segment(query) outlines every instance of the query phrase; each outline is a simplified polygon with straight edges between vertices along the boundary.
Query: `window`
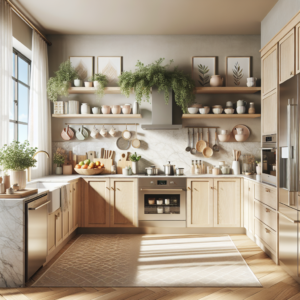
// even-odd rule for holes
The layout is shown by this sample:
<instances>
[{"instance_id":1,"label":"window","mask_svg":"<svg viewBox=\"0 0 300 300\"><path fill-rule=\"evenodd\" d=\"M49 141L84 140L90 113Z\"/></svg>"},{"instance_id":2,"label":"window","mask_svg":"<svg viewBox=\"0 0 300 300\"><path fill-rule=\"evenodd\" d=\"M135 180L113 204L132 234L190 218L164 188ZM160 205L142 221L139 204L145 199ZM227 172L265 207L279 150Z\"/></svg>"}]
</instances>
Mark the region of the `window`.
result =
<instances>
[{"instance_id":1,"label":"window","mask_svg":"<svg viewBox=\"0 0 300 300\"><path fill-rule=\"evenodd\" d=\"M23 142L28 139L28 124L29 106L30 84L30 73L31 61L14 48L13 51L13 73L12 77L13 85L13 101L12 106L10 110L10 124L9 128L10 132L10 142L14 140L18 141Z\"/></svg>"}]
</instances>

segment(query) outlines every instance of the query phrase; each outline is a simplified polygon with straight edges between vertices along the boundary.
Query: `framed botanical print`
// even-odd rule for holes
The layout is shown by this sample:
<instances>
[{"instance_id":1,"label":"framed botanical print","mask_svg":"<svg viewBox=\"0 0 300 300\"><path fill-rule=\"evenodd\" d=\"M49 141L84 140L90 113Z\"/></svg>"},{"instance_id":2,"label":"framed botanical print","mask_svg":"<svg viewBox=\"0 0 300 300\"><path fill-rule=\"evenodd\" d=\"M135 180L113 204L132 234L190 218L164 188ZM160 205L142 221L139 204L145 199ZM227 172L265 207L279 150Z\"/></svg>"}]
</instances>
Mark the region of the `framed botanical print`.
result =
<instances>
[{"instance_id":1,"label":"framed botanical print","mask_svg":"<svg viewBox=\"0 0 300 300\"><path fill-rule=\"evenodd\" d=\"M248 85L246 85L247 81L247 78L250 77L250 65L251 57L226 57L226 86L231 87L243 87Z\"/></svg>"},{"instance_id":2,"label":"framed botanical print","mask_svg":"<svg viewBox=\"0 0 300 300\"><path fill-rule=\"evenodd\" d=\"M111 57L107 56L98 56L97 61L97 73L101 73L107 76L108 82L107 86L110 87L114 87L118 86L117 81L118 83L118 76L120 76L122 71L122 57L120 56L115 56Z\"/></svg>"},{"instance_id":3,"label":"framed botanical print","mask_svg":"<svg viewBox=\"0 0 300 300\"><path fill-rule=\"evenodd\" d=\"M200 56L196 56L192 57L192 77L194 80L197 87L203 87L210 86L210 80L211 76L216 74L216 57Z\"/></svg>"},{"instance_id":4,"label":"framed botanical print","mask_svg":"<svg viewBox=\"0 0 300 300\"><path fill-rule=\"evenodd\" d=\"M79 77L82 81L88 81L94 74L94 57L92 56L70 56L69 59L72 65L78 73Z\"/></svg>"}]
</instances>

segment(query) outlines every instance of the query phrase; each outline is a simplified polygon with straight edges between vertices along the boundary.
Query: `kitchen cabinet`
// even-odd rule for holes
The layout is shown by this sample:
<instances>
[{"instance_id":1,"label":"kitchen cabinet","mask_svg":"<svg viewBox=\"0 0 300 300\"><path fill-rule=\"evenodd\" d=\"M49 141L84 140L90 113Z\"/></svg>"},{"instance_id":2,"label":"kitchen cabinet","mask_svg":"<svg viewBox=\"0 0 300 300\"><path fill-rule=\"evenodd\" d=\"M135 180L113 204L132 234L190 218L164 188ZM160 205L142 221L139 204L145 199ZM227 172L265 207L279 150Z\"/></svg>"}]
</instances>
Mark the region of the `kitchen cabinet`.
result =
<instances>
[{"instance_id":1,"label":"kitchen cabinet","mask_svg":"<svg viewBox=\"0 0 300 300\"><path fill-rule=\"evenodd\" d=\"M277 89L278 81L278 68L277 49L277 45L276 45L272 48L262 57L261 62L262 84L262 95L265 95L270 92Z\"/></svg>"},{"instance_id":2,"label":"kitchen cabinet","mask_svg":"<svg viewBox=\"0 0 300 300\"><path fill-rule=\"evenodd\" d=\"M278 106L277 95L277 90L274 90L274 91L265 96L262 97L261 104L261 113L262 117L261 118L262 122L261 123L261 129L262 135L272 134L276 134L277 132L277 114Z\"/></svg>"},{"instance_id":3,"label":"kitchen cabinet","mask_svg":"<svg viewBox=\"0 0 300 300\"><path fill-rule=\"evenodd\" d=\"M249 227L249 180L244 179L243 191L244 213L244 226L247 231Z\"/></svg>"},{"instance_id":4,"label":"kitchen cabinet","mask_svg":"<svg viewBox=\"0 0 300 300\"><path fill-rule=\"evenodd\" d=\"M248 230L253 236L254 234L254 189L255 185L254 182L250 181L249 180L248 191Z\"/></svg>"},{"instance_id":5,"label":"kitchen cabinet","mask_svg":"<svg viewBox=\"0 0 300 300\"><path fill-rule=\"evenodd\" d=\"M296 26L295 30L296 40L296 72L297 74L300 73L300 23Z\"/></svg>"},{"instance_id":6,"label":"kitchen cabinet","mask_svg":"<svg viewBox=\"0 0 300 300\"><path fill-rule=\"evenodd\" d=\"M187 190L187 227L214 227L213 218L213 207L214 179L188 179L187 182L188 189Z\"/></svg>"},{"instance_id":7,"label":"kitchen cabinet","mask_svg":"<svg viewBox=\"0 0 300 300\"><path fill-rule=\"evenodd\" d=\"M279 83L282 83L295 75L295 29L293 28L290 32L285 35L279 42Z\"/></svg>"},{"instance_id":8,"label":"kitchen cabinet","mask_svg":"<svg viewBox=\"0 0 300 300\"><path fill-rule=\"evenodd\" d=\"M240 179L229 179L221 178L219 179L214 179L214 227L241 227L241 190L240 185L241 187Z\"/></svg>"},{"instance_id":9,"label":"kitchen cabinet","mask_svg":"<svg viewBox=\"0 0 300 300\"><path fill-rule=\"evenodd\" d=\"M50 214L48 214L48 255L52 253L55 249L62 241L63 240L62 235L62 225L61 210L60 208L54 212Z\"/></svg>"},{"instance_id":10,"label":"kitchen cabinet","mask_svg":"<svg viewBox=\"0 0 300 300\"><path fill-rule=\"evenodd\" d=\"M74 227L74 231L79 225L79 210L80 204L79 199L80 201L80 194L79 183L78 181L74 183L73 184L73 211Z\"/></svg>"},{"instance_id":11,"label":"kitchen cabinet","mask_svg":"<svg viewBox=\"0 0 300 300\"><path fill-rule=\"evenodd\" d=\"M62 218L63 240L64 240L68 237L70 232L69 229L69 209L67 207L63 207L62 210Z\"/></svg>"},{"instance_id":12,"label":"kitchen cabinet","mask_svg":"<svg viewBox=\"0 0 300 300\"><path fill-rule=\"evenodd\" d=\"M75 193L73 193L73 183L71 183L70 186L70 190L69 205L68 209L69 215L69 234L71 234L74 230L74 216L73 207L74 197Z\"/></svg>"},{"instance_id":13,"label":"kitchen cabinet","mask_svg":"<svg viewBox=\"0 0 300 300\"><path fill-rule=\"evenodd\" d=\"M57 210L55 214L55 241L56 247L60 245L63 240L62 227L62 219L61 208Z\"/></svg>"}]
</instances>

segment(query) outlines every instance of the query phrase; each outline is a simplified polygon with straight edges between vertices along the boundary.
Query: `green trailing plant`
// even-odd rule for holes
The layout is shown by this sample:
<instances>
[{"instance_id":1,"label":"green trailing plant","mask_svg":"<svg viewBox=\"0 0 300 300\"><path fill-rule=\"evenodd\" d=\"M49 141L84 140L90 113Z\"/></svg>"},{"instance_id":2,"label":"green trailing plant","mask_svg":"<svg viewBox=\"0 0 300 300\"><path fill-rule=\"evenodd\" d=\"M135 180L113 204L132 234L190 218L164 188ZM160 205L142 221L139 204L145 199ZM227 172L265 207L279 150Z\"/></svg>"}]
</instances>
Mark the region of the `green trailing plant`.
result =
<instances>
[{"instance_id":1,"label":"green trailing plant","mask_svg":"<svg viewBox=\"0 0 300 300\"><path fill-rule=\"evenodd\" d=\"M17 171L24 170L30 167L34 167L37 161L33 157L37 150L36 146L32 148L27 140L22 143L15 141L11 142L9 145L5 144L0 150L0 164L5 174L8 170L12 170Z\"/></svg>"},{"instance_id":2,"label":"green trailing plant","mask_svg":"<svg viewBox=\"0 0 300 300\"><path fill-rule=\"evenodd\" d=\"M77 71L73 68L71 62L68 60L60 64L59 69L59 70L55 72L55 77L51 77L48 81L47 86L47 90L48 98L52 101L57 101L58 96L68 96L68 93L69 83L78 77Z\"/></svg>"},{"instance_id":3,"label":"green trailing plant","mask_svg":"<svg viewBox=\"0 0 300 300\"><path fill-rule=\"evenodd\" d=\"M234 84L236 85L240 85L240 81L243 76L243 68L242 70L238 62L234 65L234 68L232 69L233 73Z\"/></svg>"},{"instance_id":4,"label":"green trailing plant","mask_svg":"<svg viewBox=\"0 0 300 300\"><path fill-rule=\"evenodd\" d=\"M102 98L104 94L104 90L107 85L108 81L106 75L99 73L97 74L95 74L92 79L93 81L97 81L98 83L96 90L96 95L100 98Z\"/></svg>"},{"instance_id":5,"label":"green trailing plant","mask_svg":"<svg viewBox=\"0 0 300 300\"><path fill-rule=\"evenodd\" d=\"M55 153L53 156L53 163L57 165L58 167L62 166L65 162L65 156L59 153Z\"/></svg>"},{"instance_id":6,"label":"green trailing plant","mask_svg":"<svg viewBox=\"0 0 300 300\"><path fill-rule=\"evenodd\" d=\"M138 162L141 158L141 156L138 156L136 152L129 157L130 159L130 161L134 162Z\"/></svg>"},{"instance_id":7,"label":"green trailing plant","mask_svg":"<svg viewBox=\"0 0 300 300\"><path fill-rule=\"evenodd\" d=\"M136 65L136 69L134 72L130 71L123 72L119 77L119 83L122 93L127 97L129 97L131 90L134 89L137 102L141 103L143 99L149 102L151 90L152 87L157 87L159 92L164 92L164 97L166 104L169 102L169 92L171 88L174 92L175 96L175 103L180 106L183 112L186 112L188 106L194 99L194 93L193 93L195 85L191 77L185 74L176 67L172 70L168 70L173 61L172 59L168 65L162 65L164 58L161 58L150 65L144 65L142 62L138 61Z\"/></svg>"},{"instance_id":8,"label":"green trailing plant","mask_svg":"<svg viewBox=\"0 0 300 300\"><path fill-rule=\"evenodd\" d=\"M207 66L200 64L198 66L199 75L199 79L198 81L201 86L203 86L203 87L208 85L210 81L209 75L207 74L209 71L208 66Z\"/></svg>"}]
</instances>

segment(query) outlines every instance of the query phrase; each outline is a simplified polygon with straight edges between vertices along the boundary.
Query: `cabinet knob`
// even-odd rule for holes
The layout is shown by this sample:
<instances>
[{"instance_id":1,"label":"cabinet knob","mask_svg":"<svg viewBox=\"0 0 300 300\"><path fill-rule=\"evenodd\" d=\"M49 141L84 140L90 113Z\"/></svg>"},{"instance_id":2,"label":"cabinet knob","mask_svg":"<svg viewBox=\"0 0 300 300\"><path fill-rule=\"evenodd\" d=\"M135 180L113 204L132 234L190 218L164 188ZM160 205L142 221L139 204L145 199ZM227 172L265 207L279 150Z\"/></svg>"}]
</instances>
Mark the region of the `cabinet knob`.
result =
<instances>
[{"instance_id":1,"label":"cabinet knob","mask_svg":"<svg viewBox=\"0 0 300 300\"><path fill-rule=\"evenodd\" d=\"M75 188L73 188L73 191L75 191Z\"/></svg>"},{"instance_id":2,"label":"cabinet knob","mask_svg":"<svg viewBox=\"0 0 300 300\"><path fill-rule=\"evenodd\" d=\"M250 188L248 188L248 191L250 191Z\"/></svg>"},{"instance_id":3,"label":"cabinet knob","mask_svg":"<svg viewBox=\"0 0 300 300\"><path fill-rule=\"evenodd\" d=\"M214 188L215 187L211 187L212 191Z\"/></svg>"},{"instance_id":4,"label":"cabinet knob","mask_svg":"<svg viewBox=\"0 0 300 300\"><path fill-rule=\"evenodd\" d=\"M290 75L293 75L293 71L292 72L291 70Z\"/></svg>"},{"instance_id":5,"label":"cabinet knob","mask_svg":"<svg viewBox=\"0 0 300 300\"><path fill-rule=\"evenodd\" d=\"M71 193L72 193L71 189L70 192Z\"/></svg>"},{"instance_id":6,"label":"cabinet knob","mask_svg":"<svg viewBox=\"0 0 300 300\"><path fill-rule=\"evenodd\" d=\"M265 192L270 192L270 189L266 189L268 188L264 189L267 191Z\"/></svg>"}]
</instances>

